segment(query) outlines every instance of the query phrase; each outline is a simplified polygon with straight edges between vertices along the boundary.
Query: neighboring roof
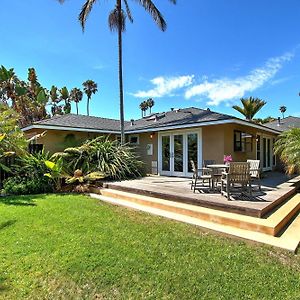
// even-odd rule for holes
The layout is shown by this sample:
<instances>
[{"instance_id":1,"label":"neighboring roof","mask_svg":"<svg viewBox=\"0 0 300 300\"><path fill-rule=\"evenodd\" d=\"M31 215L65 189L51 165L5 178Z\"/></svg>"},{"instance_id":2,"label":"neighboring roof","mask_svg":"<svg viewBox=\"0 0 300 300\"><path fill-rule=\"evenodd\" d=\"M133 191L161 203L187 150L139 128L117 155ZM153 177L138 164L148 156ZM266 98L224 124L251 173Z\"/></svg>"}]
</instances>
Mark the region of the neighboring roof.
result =
<instances>
[{"instance_id":1,"label":"neighboring roof","mask_svg":"<svg viewBox=\"0 0 300 300\"><path fill-rule=\"evenodd\" d=\"M237 123L273 132L277 133L278 132L277 128L270 128L243 120L237 118L232 116L211 111L209 109L205 110L193 107L180 109L174 109L170 111L161 113L156 113L138 120L134 120L131 122L125 121L125 133L132 133L161 130L165 130L175 128L185 128L216 124ZM51 118L36 122L22 130L25 131L35 128L68 130L109 133L120 133L120 125L119 120L110 119L98 117L80 115L70 114L65 115L55 116Z\"/></svg>"},{"instance_id":2,"label":"neighboring roof","mask_svg":"<svg viewBox=\"0 0 300 300\"><path fill-rule=\"evenodd\" d=\"M280 118L280 122L277 120L264 124L266 127L283 132L292 128L300 128L300 118L298 117L288 116L290 117L288 117L281 119Z\"/></svg>"},{"instance_id":3,"label":"neighboring roof","mask_svg":"<svg viewBox=\"0 0 300 300\"><path fill-rule=\"evenodd\" d=\"M120 124L118 120L98 117L81 115L71 114L65 114L67 115L62 115L51 117L53 118L43 120L33 123L34 124L23 129L24 131L31 129L31 128L48 127L54 130L56 126L58 130L62 128L67 129L80 129L103 132L119 132Z\"/></svg>"}]
</instances>

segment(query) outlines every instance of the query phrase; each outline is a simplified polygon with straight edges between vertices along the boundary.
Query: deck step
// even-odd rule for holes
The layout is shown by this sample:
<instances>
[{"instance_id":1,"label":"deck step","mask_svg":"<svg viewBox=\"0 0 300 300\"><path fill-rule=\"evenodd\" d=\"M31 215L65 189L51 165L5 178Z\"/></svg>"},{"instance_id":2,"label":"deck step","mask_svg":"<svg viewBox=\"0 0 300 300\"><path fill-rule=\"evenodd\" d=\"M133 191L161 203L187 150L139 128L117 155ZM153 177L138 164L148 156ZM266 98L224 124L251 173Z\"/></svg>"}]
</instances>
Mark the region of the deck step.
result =
<instances>
[{"instance_id":1,"label":"deck step","mask_svg":"<svg viewBox=\"0 0 300 300\"><path fill-rule=\"evenodd\" d=\"M189 204L177 202L140 195L112 189L102 189L100 192L102 196L118 200L119 202L124 201L130 202L153 208L164 210L168 212L175 213L190 217L196 218L200 220L233 227L241 229L248 230L255 232L263 233L268 235L275 236L279 233L300 209L300 194L295 195L268 217L266 218L259 218L237 214Z\"/></svg>"},{"instance_id":2,"label":"deck step","mask_svg":"<svg viewBox=\"0 0 300 300\"><path fill-rule=\"evenodd\" d=\"M235 227L202 220L198 218L188 216L178 213L170 212L163 209L160 209L136 203L131 201L121 200L97 194L91 194L92 197L111 204L122 206L160 216L194 225L211 230L228 235L252 241L269 245L290 251L296 253L300 240L300 213L280 237L276 237L263 233L242 229Z\"/></svg>"}]
</instances>

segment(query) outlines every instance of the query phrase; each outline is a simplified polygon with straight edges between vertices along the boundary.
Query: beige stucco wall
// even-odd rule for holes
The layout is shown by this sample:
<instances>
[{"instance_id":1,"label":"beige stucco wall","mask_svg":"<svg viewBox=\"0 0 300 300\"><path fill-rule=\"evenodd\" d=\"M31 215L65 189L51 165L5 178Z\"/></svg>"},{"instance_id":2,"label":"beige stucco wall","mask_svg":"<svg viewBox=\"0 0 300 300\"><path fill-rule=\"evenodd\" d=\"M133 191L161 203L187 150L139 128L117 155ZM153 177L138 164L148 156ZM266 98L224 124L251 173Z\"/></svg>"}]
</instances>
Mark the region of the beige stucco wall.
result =
<instances>
[{"instance_id":1,"label":"beige stucco wall","mask_svg":"<svg viewBox=\"0 0 300 300\"><path fill-rule=\"evenodd\" d=\"M92 139L103 134L96 133L80 132L73 131L51 130L47 130L45 136L39 139L38 139L37 143L45 145L44 146L45 151L50 151L48 152L53 153L64 150L68 145L65 140L66 136L70 134L74 134L75 138L76 144L80 145L83 142L89 139ZM32 129L30 130L25 132L26 137L31 137L37 134L44 132L46 130L40 129ZM113 139L116 136L112 136Z\"/></svg>"},{"instance_id":2,"label":"beige stucco wall","mask_svg":"<svg viewBox=\"0 0 300 300\"><path fill-rule=\"evenodd\" d=\"M154 172L152 172L152 162L156 162L157 164L158 156L158 134L156 133L142 133L140 134L139 135L139 143L136 147L137 152L140 157L140 158L145 164L145 169L147 173L151 173L155 173L155 169ZM148 155L147 152L147 146L150 144L154 145L153 146L153 150L152 155Z\"/></svg>"}]
</instances>

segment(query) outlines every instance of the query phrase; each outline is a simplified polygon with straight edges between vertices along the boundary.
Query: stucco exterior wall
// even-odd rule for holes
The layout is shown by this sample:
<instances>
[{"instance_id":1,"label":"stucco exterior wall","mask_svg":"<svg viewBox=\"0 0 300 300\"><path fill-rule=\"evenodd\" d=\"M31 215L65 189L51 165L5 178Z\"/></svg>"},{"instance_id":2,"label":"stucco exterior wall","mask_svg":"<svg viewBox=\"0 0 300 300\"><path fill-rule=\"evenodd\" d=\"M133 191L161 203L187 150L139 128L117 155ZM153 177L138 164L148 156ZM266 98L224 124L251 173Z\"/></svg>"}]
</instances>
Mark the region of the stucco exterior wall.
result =
<instances>
[{"instance_id":1,"label":"stucco exterior wall","mask_svg":"<svg viewBox=\"0 0 300 300\"><path fill-rule=\"evenodd\" d=\"M53 153L64 150L67 146L68 147L72 146L67 141L66 137L71 134L73 134L75 138L75 142L78 146L79 145L83 142L89 139L92 139L99 136L104 134L95 133L81 132L72 131L52 130L47 130L45 136L39 139L38 139L37 143L39 144L43 144L44 146L45 151L50 151L48 152ZM46 130L40 129L31 129L33 130L26 131L25 134L27 137L31 137L37 134L39 134L45 131ZM112 136L113 139L116 136Z\"/></svg>"}]
</instances>

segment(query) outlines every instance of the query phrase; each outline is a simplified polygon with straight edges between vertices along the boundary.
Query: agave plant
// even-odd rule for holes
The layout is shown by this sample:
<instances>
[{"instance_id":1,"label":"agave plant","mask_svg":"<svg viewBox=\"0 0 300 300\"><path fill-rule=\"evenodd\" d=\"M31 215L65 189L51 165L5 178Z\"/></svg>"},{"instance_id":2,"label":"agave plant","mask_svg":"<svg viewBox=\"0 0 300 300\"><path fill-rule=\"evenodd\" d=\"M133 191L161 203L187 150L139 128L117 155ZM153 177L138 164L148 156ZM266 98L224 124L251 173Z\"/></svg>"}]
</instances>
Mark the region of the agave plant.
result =
<instances>
[{"instance_id":1,"label":"agave plant","mask_svg":"<svg viewBox=\"0 0 300 300\"><path fill-rule=\"evenodd\" d=\"M127 145L122 145L117 141L113 141L108 137L101 136L90 141L86 141L82 146L69 148L65 149L64 152L57 153L52 156L52 160L55 161L61 160L65 169L68 174L73 174L77 170L81 170L83 174L90 174L94 172L99 172L105 178L114 179L118 179L118 180L141 176L142 162L139 161L134 149Z\"/></svg>"},{"instance_id":2,"label":"agave plant","mask_svg":"<svg viewBox=\"0 0 300 300\"><path fill-rule=\"evenodd\" d=\"M70 184L78 182L79 183L87 182L91 182L99 180L105 178L105 175L101 172L91 172L87 174L83 174L83 172L79 169L75 171L73 177L68 178L66 181L67 184Z\"/></svg>"},{"instance_id":3,"label":"agave plant","mask_svg":"<svg viewBox=\"0 0 300 300\"><path fill-rule=\"evenodd\" d=\"M287 173L292 174L296 171L300 171L300 128L294 128L289 130L282 133L279 137L274 146L275 154L278 154L283 162L285 163Z\"/></svg>"}]
</instances>

